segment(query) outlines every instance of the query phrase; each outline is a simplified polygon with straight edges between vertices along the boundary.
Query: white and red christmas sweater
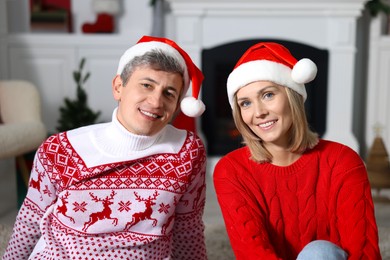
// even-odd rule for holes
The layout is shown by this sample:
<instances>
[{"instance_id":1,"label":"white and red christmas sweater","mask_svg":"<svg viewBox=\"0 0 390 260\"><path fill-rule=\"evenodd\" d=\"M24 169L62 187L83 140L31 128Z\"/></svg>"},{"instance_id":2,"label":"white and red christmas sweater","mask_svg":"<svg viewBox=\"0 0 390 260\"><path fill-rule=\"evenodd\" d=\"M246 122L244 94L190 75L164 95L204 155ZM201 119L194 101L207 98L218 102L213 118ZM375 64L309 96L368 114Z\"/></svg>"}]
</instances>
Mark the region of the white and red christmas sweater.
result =
<instances>
[{"instance_id":1,"label":"white and red christmas sweater","mask_svg":"<svg viewBox=\"0 0 390 260\"><path fill-rule=\"evenodd\" d=\"M94 125L52 135L40 146L36 153L30 179L28 192L18 214L12 235L3 259L139 259L207 259L204 237L204 226L202 218L205 204L205 174L206 158L204 146L200 138L193 133L177 129L169 124L155 136L140 136L131 134L118 122L114 110L112 122Z\"/></svg>"}]
</instances>

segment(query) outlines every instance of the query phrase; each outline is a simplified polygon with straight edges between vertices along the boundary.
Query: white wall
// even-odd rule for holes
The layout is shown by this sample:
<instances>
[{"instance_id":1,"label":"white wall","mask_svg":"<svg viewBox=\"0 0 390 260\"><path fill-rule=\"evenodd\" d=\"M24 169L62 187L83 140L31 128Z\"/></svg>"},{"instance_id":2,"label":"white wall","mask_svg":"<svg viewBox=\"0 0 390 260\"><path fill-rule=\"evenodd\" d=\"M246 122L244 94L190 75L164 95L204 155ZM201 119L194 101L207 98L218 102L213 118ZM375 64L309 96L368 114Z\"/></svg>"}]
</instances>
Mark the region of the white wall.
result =
<instances>
[{"instance_id":1,"label":"white wall","mask_svg":"<svg viewBox=\"0 0 390 260\"><path fill-rule=\"evenodd\" d=\"M151 32L152 18L152 8L149 4L149 0L118 0L121 6L121 10L117 17L117 27L115 33L124 35L131 34L135 34L139 35L144 34L148 34ZM28 0L0 0L0 31L8 24L8 33L22 33L29 32L29 26L28 22L29 18L29 11ZM84 23L92 23L96 20L96 15L92 9L92 0L72 0L72 9L73 29L74 33L78 34L82 33L81 28ZM3 15L5 9L7 13Z\"/></svg>"},{"instance_id":2,"label":"white wall","mask_svg":"<svg viewBox=\"0 0 390 260\"><path fill-rule=\"evenodd\" d=\"M7 31L7 22L6 9L6 5L5 0L0 0L0 35L5 34Z\"/></svg>"},{"instance_id":3,"label":"white wall","mask_svg":"<svg viewBox=\"0 0 390 260\"><path fill-rule=\"evenodd\" d=\"M132 34L140 35L143 34L148 34L151 32L152 18L152 9L149 4L149 0L119 0L121 7L121 12L117 18L117 24L116 33L123 35ZM75 33L81 33L81 28L83 23L88 22L95 22L96 15L92 9L92 0L73 0L72 5L73 29Z\"/></svg>"},{"instance_id":4,"label":"white wall","mask_svg":"<svg viewBox=\"0 0 390 260\"><path fill-rule=\"evenodd\" d=\"M0 0L5 2L6 6L5 10L7 11L8 15L4 15L7 20L8 32L20 33L27 32L28 32L29 28L29 4L28 6L29 0Z\"/></svg>"},{"instance_id":5,"label":"white wall","mask_svg":"<svg viewBox=\"0 0 390 260\"><path fill-rule=\"evenodd\" d=\"M7 65L5 57L7 56L7 50L6 46L7 46L6 42L7 24L7 19L6 4L5 0L0 0L0 67L5 68ZM4 72L0 70L0 79L5 77L5 69Z\"/></svg>"}]
</instances>

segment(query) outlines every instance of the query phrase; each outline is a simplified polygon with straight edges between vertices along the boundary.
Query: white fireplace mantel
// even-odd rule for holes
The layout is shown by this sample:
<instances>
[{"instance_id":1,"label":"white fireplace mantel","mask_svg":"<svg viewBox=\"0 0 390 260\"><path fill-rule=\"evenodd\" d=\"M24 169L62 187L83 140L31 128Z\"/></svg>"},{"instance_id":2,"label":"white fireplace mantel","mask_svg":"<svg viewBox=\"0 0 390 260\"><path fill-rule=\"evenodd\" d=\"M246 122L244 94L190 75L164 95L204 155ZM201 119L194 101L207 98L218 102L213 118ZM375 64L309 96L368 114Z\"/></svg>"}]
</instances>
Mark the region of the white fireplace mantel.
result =
<instances>
[{"instance_id":1,"label":"white fireplace mantel","mask_svg":"<svg viewBox=\"0 0 390 260\"><path fill-rule=\"evenodd\" d=\"M307 16L331 14L333 16L341 15L342 16L359 16L363 1L349 0L342 1L334 0L325 1L301 0L302 1L290 0L278 1L246 0L242 1L238 0L206 0L202 1L186 0L167 0L171 5L173 13L178 16L185 15L263 15L267 16L278 15L303 15Z\"/></svg>"},{"instance_id":2,"label":"white fireplace mantel","mask_svg":"<svg viewBox=\"0 0 390 260\"><path fill-rule=\"evenodd\" d=\"M170 13L167 20L166 34L183 47L201 68L201 50L232 42L251 39L263 39L270 38L283 40L296 41L329 51L328 98L325 138L343 143L358 151L359 145L352 132L353 106L357 19L361 15L366 1L362 0L286 0L282 1L274 0L205 0L201 1L189 0L166 0L170 7Z\"/></svg>"}]
</instances>

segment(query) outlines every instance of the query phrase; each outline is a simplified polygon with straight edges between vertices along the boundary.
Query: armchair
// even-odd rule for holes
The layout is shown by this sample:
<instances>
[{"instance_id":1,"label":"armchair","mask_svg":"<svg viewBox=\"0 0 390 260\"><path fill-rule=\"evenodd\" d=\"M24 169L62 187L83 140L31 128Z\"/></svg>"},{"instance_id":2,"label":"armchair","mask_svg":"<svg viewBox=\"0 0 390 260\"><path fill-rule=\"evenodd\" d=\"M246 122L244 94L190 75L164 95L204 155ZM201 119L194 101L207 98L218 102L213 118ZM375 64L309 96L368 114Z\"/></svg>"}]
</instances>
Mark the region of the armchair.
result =
<instances>
[{"instance_id":1,"label":"armchair","mask_svg":"<svg viewBox=\"0 0 390 260\"><path fill-rule=\"evenodd\" d=\"M30 82L18 80L0 80L0 159L18 156L36 149L47 136L46 128L41 119L41 103L39 94L37 88L32 84Z\"/></svg>"}]
</instances>

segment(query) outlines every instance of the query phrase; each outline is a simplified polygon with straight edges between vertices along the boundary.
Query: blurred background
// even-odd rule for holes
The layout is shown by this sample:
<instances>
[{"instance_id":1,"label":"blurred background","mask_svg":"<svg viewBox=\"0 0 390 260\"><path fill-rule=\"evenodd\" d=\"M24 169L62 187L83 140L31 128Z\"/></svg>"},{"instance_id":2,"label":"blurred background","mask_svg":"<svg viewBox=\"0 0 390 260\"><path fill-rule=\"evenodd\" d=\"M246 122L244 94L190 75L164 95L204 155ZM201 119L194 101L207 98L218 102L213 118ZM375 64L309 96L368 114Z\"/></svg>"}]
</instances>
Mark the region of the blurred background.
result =
<instances>
[{"instance_id":1,"label":"blurred background","mask_svg":"<svg viewBox=\"0 0 390 260\"><path fill-rule=\"evenodd\" d=\"M31 164L36 148L49 135L58 131L65 125L77 125L71 120L84 101L87 105L87 111L92 117L81 119L77 124L85 124L111 121L112 112L116 105L111 93L111 81L115 75L120 55L143 35L151 35L171 38L184 48L205 74L201 95L207 109L204 115L197 122L199 134L205 142L208 154L208 170L210 177L214 166L221 156L241 145L241 139L233 123L226 95L226 79L238 59L247 48L255 42L271 40L286 44L297 58L310 58L317 63L319 70L316 80L306 86L309 96L306 105L308 117L312 128L325 138L344 143L357 151L366 162L370 161L373 174L371 179L375 192L380 191L386 200L390 186L390 171L387 152L390 148L390 38L388 26L388 3L383 0L170 0L6 0L0 0L0 199L0 215L15 208L16 201L23 198ZM86 93L87 100L83 101L77 98L78 87ZM374 153L368 161L375 140L377 145ZM65 98L73 105L65 105ZM75 72L79 74L79 81L74 76ZM24 83L31 86L25 90Z\"/></svg>"}]
</instances>

